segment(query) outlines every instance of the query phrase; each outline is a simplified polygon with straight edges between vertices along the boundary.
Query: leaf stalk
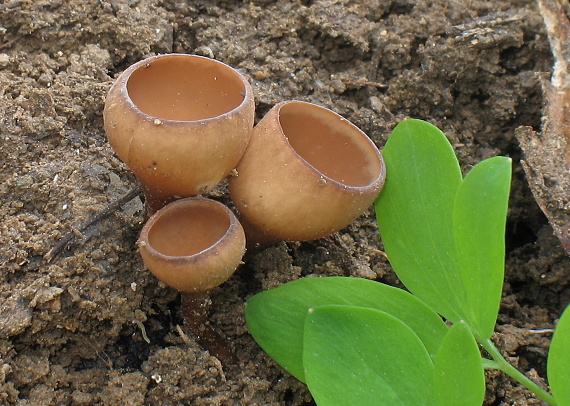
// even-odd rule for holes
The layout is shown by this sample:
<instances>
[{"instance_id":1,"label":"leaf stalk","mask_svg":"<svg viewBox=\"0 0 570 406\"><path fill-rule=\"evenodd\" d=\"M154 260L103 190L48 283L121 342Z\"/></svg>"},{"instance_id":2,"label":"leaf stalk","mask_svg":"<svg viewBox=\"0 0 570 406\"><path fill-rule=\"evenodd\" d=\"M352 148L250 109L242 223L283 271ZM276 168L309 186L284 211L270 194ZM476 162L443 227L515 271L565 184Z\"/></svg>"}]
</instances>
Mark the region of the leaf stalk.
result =
<instances>
[{"instance_id":1,"label":"leaf stalk","mask_svg":"<svg viewBox=\"0 0 570 406\"><path fill-rule=\"evenodd\" d=\"M540 398L552 406L557 406L558 404L552 395L531 380L507 361L505 359L500 352L491 341L489 338L480 342L496 363L494 367L503 372L523 385ZM490 362L484 363L485 367L494 365L490 360L487 360Z\"/></svg>"}]
</instances>

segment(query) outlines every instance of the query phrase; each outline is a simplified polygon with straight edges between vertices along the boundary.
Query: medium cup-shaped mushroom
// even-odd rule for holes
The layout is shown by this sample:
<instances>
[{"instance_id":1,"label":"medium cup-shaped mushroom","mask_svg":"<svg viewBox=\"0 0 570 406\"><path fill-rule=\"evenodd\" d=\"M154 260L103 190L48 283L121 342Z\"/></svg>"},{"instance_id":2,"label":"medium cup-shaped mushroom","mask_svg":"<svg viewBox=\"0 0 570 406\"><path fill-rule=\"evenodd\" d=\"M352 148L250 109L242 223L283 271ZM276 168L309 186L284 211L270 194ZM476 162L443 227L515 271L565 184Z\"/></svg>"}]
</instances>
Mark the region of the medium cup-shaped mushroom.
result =
<instances>
[{"instance_id":1,"label":"medium cup-shaped mushroom","mask_svg":"<svg viewBox=\"0 0 570 406\"><path fill-rule=\"evenodd\" d=\"M245 228L249 244L256 243L262 244L282 240L312 240L326 236L346 226L370 207L382 188L385 178L385 166L379 151L370 139L357 127L336 113L314 104L298 101L288 101L276 104L255 127L249 145L237 169L237 175L230 178L230 193Z\"/></svg>"},{"instance_id":2,"label":"medium cup-shaped mushroom","mask_svg":"<svg viewBox=\"0 0 570 406\"><path fill-rule=\"evenodd\" d=\"M209 291L227 280L239 265L245 252L245 236L243 228L233 213L224 205L213 200L199 197L192 197L178 200L169 204L151 216L141 231L138 243L140 253L147 268L159 279L171 287L181 292L182 310L186 326L195 334L199 343L215 355L226 360L231 357L224 340L208 323L207 318L209 302Z\"/></svg>"},{"instance_id":3,"label":"medium cup-shaped mushroom","mask_svg":"<svg viewBox=\"0 0 570 406\"><path fill-rule=\"evenodd\" d=\"M107 96L104 112L104 126L108 139L118 155L135 174L144 186L148 212L152 213L178 197L192 196L210 191L236 167L244 152L251 134L254 118L254 101L252 88L246 79L235 70L220 62L200 56L180 54L168 54L148 58L129 67L118 77Z\"/></svg>"}]
</instances>

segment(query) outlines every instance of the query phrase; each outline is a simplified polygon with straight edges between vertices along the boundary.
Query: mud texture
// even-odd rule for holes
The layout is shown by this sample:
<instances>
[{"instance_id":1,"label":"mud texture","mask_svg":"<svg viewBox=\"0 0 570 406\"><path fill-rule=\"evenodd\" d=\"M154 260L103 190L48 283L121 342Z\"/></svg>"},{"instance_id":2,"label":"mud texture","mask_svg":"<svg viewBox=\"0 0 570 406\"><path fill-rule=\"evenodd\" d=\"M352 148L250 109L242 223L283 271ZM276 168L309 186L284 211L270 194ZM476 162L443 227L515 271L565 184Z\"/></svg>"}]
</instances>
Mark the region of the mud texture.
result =
<instances>
[{"instance_id":1,"label":"mud texture","mask_svg":"<svg viewBox=\"0 0 570 406\"><path fill-rule=\"evenodd\" d=\"M514 173L508 224L506 281L495 340L513 364L545 385L545 363L551 329L570 299L570 261L530 192L520 161L523 156L514 132L523 125L539 131L544 103L540 81L550 79L553 61L543 22L534 1L362 0L243 1L59 0L5 0L0 7L0 405L314 405L307 390L266 356L248 334L243 313L245 300L258 292L304 276L346 275L399 284L383 254L372 212L337 234L319 241L280 243L250 255L232 278L213 292L212 323L228 338L239 359L238 365L225 367L177 329L181 323L178 294L158 282L144 267L134 246L144 216L139 197L77 235L50 263L43 257L62 237L136 185L136 179L115 156L104 136L102 118L103 100L114 78L132 63L152 54L171 52L193 53L215 58L240 70L250 79L255 91L258 120L275 102L297 98L327 106L357 124L382 148L392 128L405 117L423 118L440 127L453 143L463 169L495 154L513 157ZM500 373L488 373L487 405L527 405L541 402Z\"/></svg>"}]
</instances>

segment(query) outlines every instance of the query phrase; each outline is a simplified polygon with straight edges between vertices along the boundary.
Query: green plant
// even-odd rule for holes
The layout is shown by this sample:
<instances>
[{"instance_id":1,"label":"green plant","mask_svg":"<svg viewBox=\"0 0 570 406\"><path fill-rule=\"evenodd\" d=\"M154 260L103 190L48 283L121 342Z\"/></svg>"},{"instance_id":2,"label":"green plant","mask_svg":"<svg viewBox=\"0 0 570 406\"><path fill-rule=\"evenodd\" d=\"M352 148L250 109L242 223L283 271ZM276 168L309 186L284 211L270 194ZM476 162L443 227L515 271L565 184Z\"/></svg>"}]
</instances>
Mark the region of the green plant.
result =
<instances>
[{"instance_id":1,"label":"green plant","mask_svg":"<svg viewBox=\"0 0 570 406\"><path fill-rule=\"evenodd\" d=\"M410 292L364 279L336 277L326 278L305 278L253 296L246 305L246 320L253 337L270 356L294 376L307 384L318 405L481 405L485 391L484 368L496 368L516 379L551 405L570 405L570 309L562 315L553 339L548 361L548 375L553 395L538 386L506 361L490 340L500 304L504 267L504 237L511 172L509 159L504 157L490 158L476 165L463 180L452 146L438 128L419 120L405 120L395 128L383 152L388 174L385 187L376 203L377 216L385 250L396 273ZM485 349L492 359L482 358L477 342Z\"/></svg>"}]
</instances>

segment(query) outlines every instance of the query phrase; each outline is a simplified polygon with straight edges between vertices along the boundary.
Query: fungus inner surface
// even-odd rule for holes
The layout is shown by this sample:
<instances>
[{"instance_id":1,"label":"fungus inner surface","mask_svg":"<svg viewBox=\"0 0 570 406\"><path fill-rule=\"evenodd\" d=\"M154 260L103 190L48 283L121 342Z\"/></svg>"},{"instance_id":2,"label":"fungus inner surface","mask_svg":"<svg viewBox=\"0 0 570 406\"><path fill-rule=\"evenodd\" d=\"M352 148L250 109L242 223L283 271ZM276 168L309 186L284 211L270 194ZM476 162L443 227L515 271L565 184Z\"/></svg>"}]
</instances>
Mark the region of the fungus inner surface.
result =
<instances>
[{"instance_id":1,"label":"fungus inner surface","mask_svg":"<svg viewBox=\"0 0 570 406\"><path fill-rule=\"evenodd\" d=\"M151 227L148 234L148 239L150 246L163 255L174 256L190 256L198 253L210 247L222 238L230 227L231 221L226 211L221 207L203 202L192 202L192 204L180 204L164 211Z\"/></svg>"},{"instance_id":2,"label":"fungus inner surface","mask_svg":"<svg viewBox=\"0 0 570 406\"><path fill-rule=\"evenodd\" d=\"M169 120L190 121L212 118L231 111L239 106L244 101L245 86L240 76L232 69L213 60L188 56L169 56L154 60L145 65L141 66L132 73L127 83L127 89L129 96L135 105L144 113L151 116Z\"/></svg>"},{"instance_id":3,"label":"fungus inner surface","mask_svg":"<svg viewBox=\"0 0 570 406\"><path fill-rule=\"evenodd\" d=\"M316 169L326 176L338 182L348 186L359 187L367 186L376 181L381 173L382 166L377 149L367 136L351 123L332 112L317 106L303 103L293 102L282 106L279 113L279 121L284 133L295 152Z\"/></svg>"}]
</instances>

